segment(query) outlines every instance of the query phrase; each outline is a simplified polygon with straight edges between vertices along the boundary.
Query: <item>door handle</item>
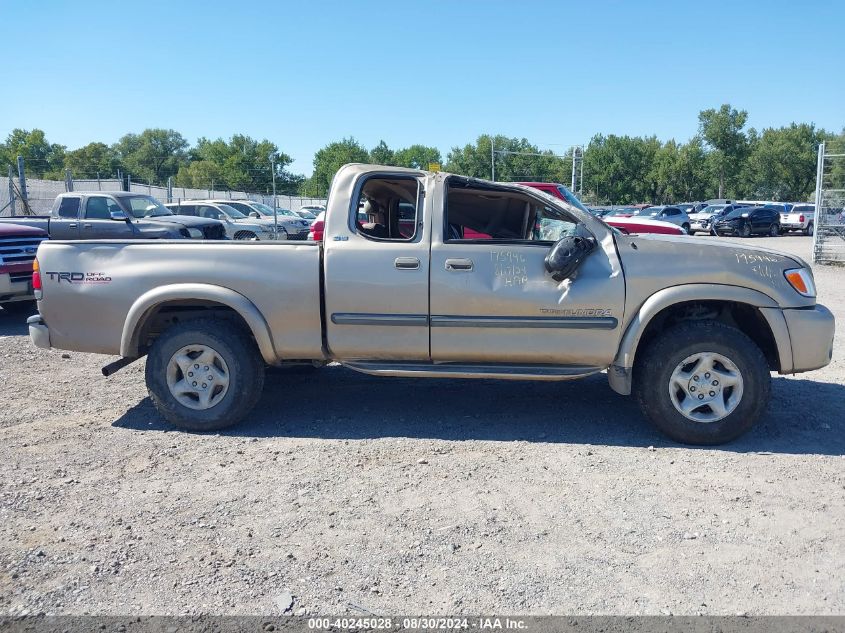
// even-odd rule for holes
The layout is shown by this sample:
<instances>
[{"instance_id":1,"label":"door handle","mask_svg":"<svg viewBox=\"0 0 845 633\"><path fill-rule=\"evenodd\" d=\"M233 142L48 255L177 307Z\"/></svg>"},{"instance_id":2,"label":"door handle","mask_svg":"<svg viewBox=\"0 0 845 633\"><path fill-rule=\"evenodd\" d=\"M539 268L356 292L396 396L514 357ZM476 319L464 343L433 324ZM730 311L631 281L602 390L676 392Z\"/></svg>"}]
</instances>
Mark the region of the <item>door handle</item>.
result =
<instances>
[{"instance_id":1,"label":"door handle","mask_svg":"<svg viewBox=\"0 0 845 633\"><path fill-rule=\"evenodd\" d=\"M93 226L89 223L84 223L83 226L83 228L90 228Z\"/></svg>"},{"instance_id":2,"label":"door handle","mask_svg":"<svg viewBox=\"0 0 845 633\"><path fill-rule=\"evenodd\" d=\"M69 223L68 226L70 228L77 228L77 223Z\"/></svg>"},{"instance_id":3,"label":"door handle","mask_svg":"<svg viewBox=\"0 0 845 633\"><path fill-rule=\"evenodd\" d=\"M469 259L447 259L445 262L445 266L446 270L453 271L473 271L473 261Z\"/></svg>"},{"instance_id":4,"label":"door handle","mask_svg":"<svg viewBox=\"0 0 845 633\"><path fill-rule=\"evenodd\" d=\"M394 264L395 268L405 270L415 270L420 268L420 261L418 258L410 257L399 257L394 260Z\"/></svg>"}]
</instances>

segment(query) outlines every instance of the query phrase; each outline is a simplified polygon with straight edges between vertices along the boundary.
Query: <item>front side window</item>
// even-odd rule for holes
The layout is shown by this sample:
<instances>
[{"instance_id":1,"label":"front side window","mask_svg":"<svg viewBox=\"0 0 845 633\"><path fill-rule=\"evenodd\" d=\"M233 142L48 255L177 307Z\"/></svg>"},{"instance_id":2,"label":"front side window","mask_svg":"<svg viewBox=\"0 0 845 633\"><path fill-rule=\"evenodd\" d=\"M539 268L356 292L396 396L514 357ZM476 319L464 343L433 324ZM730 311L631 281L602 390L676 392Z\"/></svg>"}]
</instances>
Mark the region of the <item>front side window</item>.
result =
<instances>
[{"instance_id":1,"label":"front side window","mask_svg":"<svg viewBox=\"0 0 845 633\"><path fill-rule=\"evenodd\" d=\"M374 239L398 241L412 241L416 235L422 197L422 189L418 179L411 177L375 176L367 179L360 188L360 192L351 209L351 215L358 233L368 238Z\"/></svg>"},{"instance_id":2,"label":"front side window","mask_svg":"<svg viewBox=\"0 0 845 633\"><path fill-rule=\"evenodd\" d=\"M58 211L58 216L64 218L70 218L77 219L79 214L80 206L81 201L79 197L65 197L61 199Z\"/></svg>"},{"instance_id":3,"label":"front side window","mask_svg":"<svg viewBox=\"0 0 845 633\"><path fill-rule=\"evenodd\" d=\"M111 199L103 196L89 197L86 203L86 211L85 215L87 219L111 219L111 212L122 212L122 209Z\"/></svg>"},{"instance_id":4,"label":"front side window","mask_svg":"<svg viewBox=\"0 0 845 633\"><path fill-rule=\"evenodd\" d=\"M577 232L579 226L576 220L563 211L548 205L525 193L498 189L491 187L476 188L473 183L451 178L448 185L446 209L446 241L467 240L490 240L533 243L550 243Z\"/></svg>"}]
</instances>

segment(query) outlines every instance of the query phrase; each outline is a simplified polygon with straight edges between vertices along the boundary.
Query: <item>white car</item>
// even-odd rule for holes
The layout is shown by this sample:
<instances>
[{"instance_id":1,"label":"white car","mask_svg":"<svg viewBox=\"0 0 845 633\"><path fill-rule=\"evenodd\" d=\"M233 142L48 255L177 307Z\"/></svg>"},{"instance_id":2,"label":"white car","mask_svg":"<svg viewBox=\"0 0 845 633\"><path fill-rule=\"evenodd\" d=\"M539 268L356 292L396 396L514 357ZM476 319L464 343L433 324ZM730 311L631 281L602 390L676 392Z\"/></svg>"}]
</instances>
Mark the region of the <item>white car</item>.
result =
<instances>
[{"instance_id":1,"label":"white car","mask_svg":"<svg viewBox=\"0 0 845 633\"><path fill-rule=\"evenodd\" d=\"M815 217L815 204L803 204L799 203L792 206L789 212L781 212L780 217L781 234L791 231L800 231L805 235L813 235L814 231Z\"/></svg>"},{"instance_id":2,"label":"white car","mask_svg":"<svg viewBox=\"0 0 845 633\"><path fill-rule=\"evenodd\" d=\"M207 218L219 220L225 225L227 238L237 240L276 240L273 223L248 217L236 209L223 203L202 200L196 201L188 201L166 204L165 206L177 214ZM280 232L280 239L286 239Z\"/></svg>"},{"instance_id":3,"label":"white car","mask_svg":"<svg viewBox=\"0 0 845 633\"><path fill-rule=\"evenodd\" d=\"M262 221L269 221L271 225L279 227L279 239L300 240L306 240L310 223L288 209L279 208L275 209L259 202L248 200L211 200L211 202L223 204L235 209L244 215Z\"/></svg>"}]
</instances>

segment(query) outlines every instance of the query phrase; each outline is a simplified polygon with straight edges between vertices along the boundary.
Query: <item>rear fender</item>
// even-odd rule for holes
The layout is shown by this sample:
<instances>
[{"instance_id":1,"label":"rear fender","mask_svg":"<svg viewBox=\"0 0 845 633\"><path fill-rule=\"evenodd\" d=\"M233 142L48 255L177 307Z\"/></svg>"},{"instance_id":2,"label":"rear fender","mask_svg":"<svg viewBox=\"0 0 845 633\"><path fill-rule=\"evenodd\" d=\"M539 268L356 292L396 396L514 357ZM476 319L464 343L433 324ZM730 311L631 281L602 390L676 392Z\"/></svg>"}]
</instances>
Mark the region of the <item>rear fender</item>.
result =
<instances>
[{"instance_id":1,"label":"rear fender","mask_svg":"<svg viewBox=\"0 0 845 633\"><path fill-rule=\"evenodd\" d=\"M250 329L265 362L272 364L278 361L269 328L262 314L251 301L244 296L228 288L207 284L190 283L188 284L176 284L154 288L140 296L128 311L121 337L120 354L124 357L137 357L139 353L139 335L146 320L158 305L167 302L179 301L204 300L222 304L237 312L244 320Z\"/></svg>"}]
</instances>

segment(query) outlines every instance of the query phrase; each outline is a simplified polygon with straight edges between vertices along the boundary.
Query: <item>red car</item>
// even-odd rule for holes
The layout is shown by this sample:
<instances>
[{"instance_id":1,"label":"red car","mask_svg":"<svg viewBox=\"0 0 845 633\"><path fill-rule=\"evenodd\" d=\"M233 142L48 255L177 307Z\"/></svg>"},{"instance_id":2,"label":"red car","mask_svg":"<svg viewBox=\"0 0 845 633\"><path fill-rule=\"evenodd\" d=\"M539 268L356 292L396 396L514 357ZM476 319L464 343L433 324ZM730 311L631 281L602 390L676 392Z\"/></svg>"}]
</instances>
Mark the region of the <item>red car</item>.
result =
<instances>
[{"instance_id":1,"label":"red car","mask_svg":"<svg viewBox=\"0 0 845 633\"><path fill-rule=\"evenodd\" d=\"M19 224L7 224L0 221L0 306L9 313L23 313L27 311L36 312L32 284L33 263L39 243L47 238L47 233L41 229Z\"/></svg>"},{"instance_id":2,"label":"red car","mask_svg":"<svg viewBox=\"0 0 845 633\"><path fill-rule=\"evenodd\" d=\"M622 216L613 216L601 218L605 223L626 233L648 233L681 235L685 234L682 228L671 223L655 220L635 218L628 215ZM537 182L520 182L520 184L531 187L563 200L585 212L589 213L589 211L568 188L560 184ZM635 208L646 208L652 205L635 205Z\"/></svg>"}]
</instances>

